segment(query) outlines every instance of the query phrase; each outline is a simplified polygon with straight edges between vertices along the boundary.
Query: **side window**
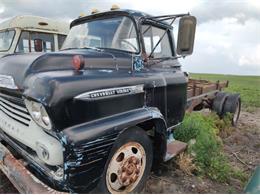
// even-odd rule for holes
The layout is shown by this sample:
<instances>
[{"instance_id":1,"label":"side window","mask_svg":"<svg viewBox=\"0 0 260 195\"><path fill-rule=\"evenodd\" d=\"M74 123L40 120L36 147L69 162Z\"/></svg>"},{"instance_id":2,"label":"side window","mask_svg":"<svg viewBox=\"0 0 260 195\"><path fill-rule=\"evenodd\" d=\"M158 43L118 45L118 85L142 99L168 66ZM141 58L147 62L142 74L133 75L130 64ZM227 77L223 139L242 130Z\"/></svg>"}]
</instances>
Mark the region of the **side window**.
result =
<instances>
[{"instance_id":1,"label":"side window","mask_svg":"<svg viewBox=\"0 0 260 195\"><path fill-rule=\"evenodd\" d=\"M54 51L54 35L52 34L45 33L33 32L23 31L21 34L18 44L16 48L16 52L20 52L24 53L31 52L49 52Z\"/></svg>"},{"instance_id":2,"label":"side window","mask_svg":"<svg viewBox=\"0 0 260 195\"><path fill-rule=\"evenodd\" d=\"M62 46L64 41L65 41L66 37L66 35L58 35L58 47L60 50Z\"/></svg>"},{"instance_id":3,"label":"side window","mask_svg":"<svg viewBox=\"0 0 260 195\"><path fill-rule=\"evenodd\" d=\"M165 30L154 26L148 25L142 25L142 31L144 40L145 48L147 54L150 55L153 49L157 44L165 32ZM168 34L165 34L165 35L161 41L155 49L152 55L153 58L159 58L170 57L172 56L172 52L169 40L169 38Z\"/></svg>"},{"instance_id":4,"label":"side window","mask_svg":"<svg viewBox=\"0 0 260 195\"><path fill-rule=\"evenodd\" d=\"M16 52L26 53L30 52L29 34L30 33L25 31L21 33L18 44L16 48Z\"/></svg>"}]
</instances>

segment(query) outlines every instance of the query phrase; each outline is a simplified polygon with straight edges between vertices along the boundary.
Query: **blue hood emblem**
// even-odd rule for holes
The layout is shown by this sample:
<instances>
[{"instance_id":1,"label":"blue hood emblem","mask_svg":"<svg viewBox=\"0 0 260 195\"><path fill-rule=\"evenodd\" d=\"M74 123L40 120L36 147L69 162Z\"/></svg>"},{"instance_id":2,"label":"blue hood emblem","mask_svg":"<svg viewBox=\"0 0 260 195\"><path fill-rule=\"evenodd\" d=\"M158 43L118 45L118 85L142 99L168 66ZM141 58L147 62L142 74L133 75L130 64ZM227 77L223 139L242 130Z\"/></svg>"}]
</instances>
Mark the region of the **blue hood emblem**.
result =
<instances>
[{"instance_id":1,"label":"blue hood emblem","mask_svg":"<svg viewBox=\"0 0 260 195\"><path fill-rule=\"evenodd\" d=\"M134 56L133 58L133 62L134 70L139 71L143 69L144 68L144 64L142 58L139 56Z\"/></svg>"}]
</instances>

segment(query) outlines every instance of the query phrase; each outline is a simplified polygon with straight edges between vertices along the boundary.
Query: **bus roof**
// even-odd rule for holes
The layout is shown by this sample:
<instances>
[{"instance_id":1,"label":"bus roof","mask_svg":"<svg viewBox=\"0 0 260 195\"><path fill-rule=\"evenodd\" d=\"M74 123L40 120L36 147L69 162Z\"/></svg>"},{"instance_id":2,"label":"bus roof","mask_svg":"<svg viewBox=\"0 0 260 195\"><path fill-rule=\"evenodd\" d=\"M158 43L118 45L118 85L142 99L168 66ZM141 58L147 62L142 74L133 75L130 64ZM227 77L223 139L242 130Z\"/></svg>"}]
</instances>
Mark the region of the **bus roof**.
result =
<instances>
[{"instance_id":1,"label":"bus roof","mask_svg":"<svg viewBox=\"0 0 260 195\"><path fill-rule=\"evenodd\" d=\"M7 29L15 28L28 29L38 30L51 32L59 34L63 34L65 35L68 33L69 29L69 23L63 22L56 20L51 19L37 16L24 15L22 16L17 16L0 23L0 30Z\"/></svg>"}]
</instances>

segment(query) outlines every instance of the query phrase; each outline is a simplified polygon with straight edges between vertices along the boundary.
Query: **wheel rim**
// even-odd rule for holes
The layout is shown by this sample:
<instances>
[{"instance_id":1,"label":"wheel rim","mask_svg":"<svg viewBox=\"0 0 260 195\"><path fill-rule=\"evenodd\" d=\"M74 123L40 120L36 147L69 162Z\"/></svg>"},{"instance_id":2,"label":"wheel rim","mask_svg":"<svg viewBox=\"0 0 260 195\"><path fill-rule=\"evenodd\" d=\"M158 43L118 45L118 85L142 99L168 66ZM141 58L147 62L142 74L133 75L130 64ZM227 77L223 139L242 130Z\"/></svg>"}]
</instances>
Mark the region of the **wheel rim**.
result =
<instances>
[{"instance_id":1,"label":"wheel rim","mask_svg":"<svg viewBox=\"0 0 260 195\"><path fill-rule=\"evenodd\" d=\"M240 110L240 105L238 101L236 104L236 109L233 116L233 124L237 124L236 123L238 119Z\"/></svg>"},{"instance_id":2,"label":"wheel rim","mask_svg":"<svg viewBox=\"0 0 260 195\"><path fill-rule=\"evenodd\" d=\"M108 166L106 177L106 182L108 189L111 193L127 193L132 192L140 181L143 175L146 165L146 155L143 146L136 142L129 142L118 149L112 158Z\"/></svg>"}]
</instances>

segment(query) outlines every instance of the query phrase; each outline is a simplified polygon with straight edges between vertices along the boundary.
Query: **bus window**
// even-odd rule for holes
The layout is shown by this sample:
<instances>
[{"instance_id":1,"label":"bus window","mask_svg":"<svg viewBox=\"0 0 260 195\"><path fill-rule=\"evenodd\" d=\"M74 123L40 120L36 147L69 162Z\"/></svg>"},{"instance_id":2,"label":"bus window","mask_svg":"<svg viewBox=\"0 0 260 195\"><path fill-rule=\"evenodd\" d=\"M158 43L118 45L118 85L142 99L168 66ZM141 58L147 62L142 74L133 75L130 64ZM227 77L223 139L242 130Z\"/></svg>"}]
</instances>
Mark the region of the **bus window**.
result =
<instances>
[{"instance_id":1,"label":"bus window","mask_svg":"<svg viewBox=\"0 0 260 195\"><path fill-rule=\"evenodd\" d=\"M16 52L26 53L31 52L49 52L54 51L55 47L54 46L54 36L53 34L34 32L22 31L18 44L16 48ZM41 45L42 51L35 49L35 40L41 40L41 41L42 47Z\"/></svg>"}]
</instances>

